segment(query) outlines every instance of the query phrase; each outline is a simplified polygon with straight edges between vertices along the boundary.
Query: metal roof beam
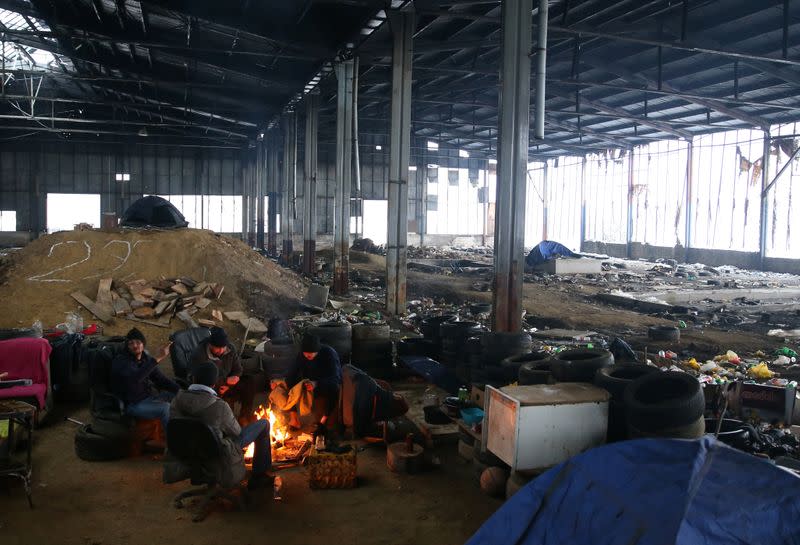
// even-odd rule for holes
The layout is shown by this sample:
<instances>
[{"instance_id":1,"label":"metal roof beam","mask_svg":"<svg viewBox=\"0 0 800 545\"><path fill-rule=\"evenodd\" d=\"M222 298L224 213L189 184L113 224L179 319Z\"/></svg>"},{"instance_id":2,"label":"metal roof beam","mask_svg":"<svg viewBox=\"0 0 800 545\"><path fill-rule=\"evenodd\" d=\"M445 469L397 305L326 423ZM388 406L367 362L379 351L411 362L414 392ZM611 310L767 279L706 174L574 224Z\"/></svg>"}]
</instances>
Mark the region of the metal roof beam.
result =
<instances>
[{"instance_id":1,"label":"metal roof beam","mask_svg":"<svg viewBox=\"0 0 800 545\"><path fill-rule=\"evenodd\" d=\"M681 92L666 82L662 81L658 90L666 91L679 98L693 104L714 110L724 115L741 121L755 127L762 127L769 126L768 122L763 118L730 108L711 99L682 96ZM641 73L637 73L622 66L617 62L612 63L592 58L588 59L583 57L580 62L615 75L631 83L638 83L647 87L654 86L658 87L660 83L645 76Z\"/></svg>"}]
</instances>

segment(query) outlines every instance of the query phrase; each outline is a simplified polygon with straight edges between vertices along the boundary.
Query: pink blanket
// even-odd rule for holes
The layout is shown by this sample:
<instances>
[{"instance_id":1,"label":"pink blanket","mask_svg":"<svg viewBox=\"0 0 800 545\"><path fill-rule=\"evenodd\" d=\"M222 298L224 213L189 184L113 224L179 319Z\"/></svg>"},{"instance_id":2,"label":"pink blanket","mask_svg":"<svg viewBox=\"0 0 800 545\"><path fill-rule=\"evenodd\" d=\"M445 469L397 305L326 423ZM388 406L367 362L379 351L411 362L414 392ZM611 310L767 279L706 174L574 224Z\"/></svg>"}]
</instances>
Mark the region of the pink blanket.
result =
<instances>
[{"instance_id":1,"label":"pink blanket","mask_svg":"<svg viewBox=\"0 0 800 545\"><path fill-rule=\"evenodd\" d=\"M29 386L18 386L0 390L0 398L13 398L36 397L40 409L45 407L45 403L49 380L48 363L52 349L48 341L40 338L18 338L0 341L0 373L9 372L3 380L24 379L31 379L34 383Z\"/></svg>"}]
</instances>

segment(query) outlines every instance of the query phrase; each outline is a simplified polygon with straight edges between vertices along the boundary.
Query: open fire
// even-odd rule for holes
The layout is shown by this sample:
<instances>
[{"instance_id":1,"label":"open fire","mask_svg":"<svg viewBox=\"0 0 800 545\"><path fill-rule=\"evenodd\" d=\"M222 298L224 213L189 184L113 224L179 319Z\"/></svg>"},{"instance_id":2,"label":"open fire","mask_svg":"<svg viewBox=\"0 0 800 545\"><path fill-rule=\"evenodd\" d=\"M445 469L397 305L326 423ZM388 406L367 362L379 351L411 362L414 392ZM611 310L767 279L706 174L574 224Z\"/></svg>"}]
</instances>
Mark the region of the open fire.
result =
<instances>
[{"instance_id":1,"label":"open fire","mask_svg":"<svg viewBox=\"0 0 800 545\"><path fill-rule=\"evenodd\" d=\"M260 404L254 414L258 420L267 419L270 425L270 440L273 451L284 444L288 437L288 427L281 417L280 419L277 414L269 408ZM245 452L245 460L252 460L254 453L254 444L250 443Z\"/></svg>"}]
</instances>

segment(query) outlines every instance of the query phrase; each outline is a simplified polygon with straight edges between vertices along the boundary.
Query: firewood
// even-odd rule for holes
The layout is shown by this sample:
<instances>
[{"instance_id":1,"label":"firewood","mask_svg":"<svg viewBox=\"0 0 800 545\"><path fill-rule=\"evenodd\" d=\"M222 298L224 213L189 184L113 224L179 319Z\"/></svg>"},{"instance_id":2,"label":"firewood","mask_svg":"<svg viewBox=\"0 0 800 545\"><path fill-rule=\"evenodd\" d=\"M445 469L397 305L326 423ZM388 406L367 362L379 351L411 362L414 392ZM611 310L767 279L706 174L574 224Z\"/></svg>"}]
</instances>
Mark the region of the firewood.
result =
<instances>
[{"instance_id":1,"label":"firewood","mask_svg":"<svg viewBox=\"0 0 800 545\"><path fill-rule=\"evenodd\" d=\"M188 277L181 277L180 279L179 277L179 282L189 288L193 288L198 284L192 278Z\"/></svg>"},{"instance_id":2,"label":"firewood","mask_svg":"<svg viewBox=\"0 0 800 545\"><path fill-rule=\"evenodd\" d=\"M212 316L215 320L219 322L223 322L224 318L222 312L219 310L212 310Z\"/></svg>"},{"instance_id":3,"label":"firewood","mask_svg":"<svg viewBox=\"0 0 800 545\"><path fill-rule=\"evenodd\" d=\"M176 283L170 287L172 291L181 295L187 295L188 293L188 289L184 285L180 283Z\"/></svg>"},{"instance_id":4,"label":"firewood","mask_svg":"<svg viewBox=\"0 0 800 545\"><path fill-rule=\"evenodd\" d=\"M102 305L105 307L113 307L113 299L111 294L112 278L102 278L99 282L96 300L98 305Z\"/></svg>"},{"instance_id":5,"label":"firewood","mask_svg":"<svg viewBox=\"0 0 800 545\"><path fill-rule=\"evenodd\" d=\"M133 314L137 317L143 319L147 319L155 317L155 310L150 307L142 307L134 310Z\"/></svg>"},{"instance_id":6,"label":"firewood","mask_svg":"<svg viewBox=\"0 0 800 545\"><path fill-rule=\"evenodd\" d=\"M225 288L223 284L216 283L211 286L216 299L219 299L223 293Z\"/></svg>"},{"instance_id":7,"label":"firewood","mask_svg":"<svg viewBox=\"0 0 800 545\"><path fill-rule=\"evenodd\" d=\"M196 299L195 304L198 308L203 309L207 307L212 301L209 299L203 297L203 298Z\"/></svg>"},{"instance_id":8,"label":"firewood","mask_svg":"<svg viewBox=\"0 0 800 545\"><path fill-rule=\"evenodd\" d=\"M216 322L214 320L202 319L197 320L197 321L200 326L207 327L212 327L216 326Z\"/></svg>"},{"instance_id":9,"label":"firewood","mask_svg":"<svg viewBox=\"0 0 800 545\"><path fill-rule=\"evenodd\" d=\"M165 313L171 302L167 301L160 301L156 306L154 310L154 311L155 316L160 316Z\"/></svg>"}]
</instances>

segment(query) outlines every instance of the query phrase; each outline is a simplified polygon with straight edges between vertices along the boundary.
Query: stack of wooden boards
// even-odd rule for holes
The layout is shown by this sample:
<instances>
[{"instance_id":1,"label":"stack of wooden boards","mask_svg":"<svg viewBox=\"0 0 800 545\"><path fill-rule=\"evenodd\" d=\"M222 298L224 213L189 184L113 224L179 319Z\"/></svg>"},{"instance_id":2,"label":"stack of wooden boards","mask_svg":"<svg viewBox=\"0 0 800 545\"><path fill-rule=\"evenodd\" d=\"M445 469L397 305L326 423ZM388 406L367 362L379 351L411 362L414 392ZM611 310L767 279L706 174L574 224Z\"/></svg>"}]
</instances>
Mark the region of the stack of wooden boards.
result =
<instances>
[{"instance_id":1,"label":"stack of wooden boards","mask_svg":"<svg viewBox=\"0 0 800 545\"><path fill-rule=\"evenodd\" d=\"M203 319L196 321L191 316L220 298L224 291L224 285L217 283L199 282L187 277L178 278L162 278L152 281L141 279L125 282L105 278L100 280L96 300L91 299L82 293L76 291L70 295L102 322L111 322L115 316L160 327L168 328L173 317L180 319L187 327L212 326L223 321L223 314L218 310L212 310L213 320Z\"/></svg>"}]
</instances>

